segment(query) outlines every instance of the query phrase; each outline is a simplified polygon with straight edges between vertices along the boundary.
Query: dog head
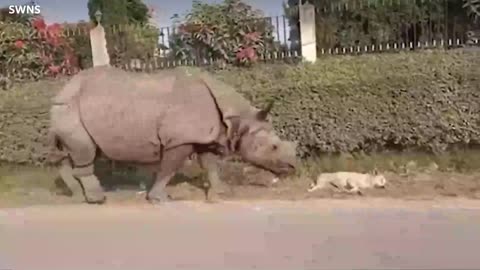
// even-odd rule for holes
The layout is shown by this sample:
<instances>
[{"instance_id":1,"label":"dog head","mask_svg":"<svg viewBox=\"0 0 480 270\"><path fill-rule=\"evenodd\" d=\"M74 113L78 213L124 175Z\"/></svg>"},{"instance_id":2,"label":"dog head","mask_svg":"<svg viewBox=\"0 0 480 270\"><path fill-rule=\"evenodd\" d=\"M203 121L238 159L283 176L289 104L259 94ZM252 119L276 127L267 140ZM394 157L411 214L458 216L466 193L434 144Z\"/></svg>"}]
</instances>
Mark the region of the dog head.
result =
<instances>
[{"instance_id":1,"label":"dog head","mask_svg":"<svg viewBox=\"0 0 480 270\"><path fill-rule=\"evenodd\" d=\"M385 188L387 180L386 179L383 174L379 174L377 170L375 169L373 172L373 187L378 188Z\"/></svg>"}]
</instances>

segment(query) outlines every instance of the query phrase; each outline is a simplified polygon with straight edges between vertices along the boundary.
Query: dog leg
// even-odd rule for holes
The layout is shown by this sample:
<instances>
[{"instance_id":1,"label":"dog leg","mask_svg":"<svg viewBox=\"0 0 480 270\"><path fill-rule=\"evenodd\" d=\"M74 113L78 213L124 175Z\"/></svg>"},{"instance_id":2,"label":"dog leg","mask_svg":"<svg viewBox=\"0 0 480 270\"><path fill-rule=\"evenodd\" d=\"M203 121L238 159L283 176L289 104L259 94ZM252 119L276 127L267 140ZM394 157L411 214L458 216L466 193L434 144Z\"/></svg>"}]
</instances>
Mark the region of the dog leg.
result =
<instances>
[{"instance_id":1,"label":"dog leg","mask_svg":"<svg viewBox=\"0 0 480 270\"><path fill-rule=\"evenodd\" d=\"M310 192L312 192L319 189L323 189L325 187L326 183L324 179L318 178L320 179L317 179L316 183L312 183L310 187L307 191Z\"/></svg>"}]
</instances>

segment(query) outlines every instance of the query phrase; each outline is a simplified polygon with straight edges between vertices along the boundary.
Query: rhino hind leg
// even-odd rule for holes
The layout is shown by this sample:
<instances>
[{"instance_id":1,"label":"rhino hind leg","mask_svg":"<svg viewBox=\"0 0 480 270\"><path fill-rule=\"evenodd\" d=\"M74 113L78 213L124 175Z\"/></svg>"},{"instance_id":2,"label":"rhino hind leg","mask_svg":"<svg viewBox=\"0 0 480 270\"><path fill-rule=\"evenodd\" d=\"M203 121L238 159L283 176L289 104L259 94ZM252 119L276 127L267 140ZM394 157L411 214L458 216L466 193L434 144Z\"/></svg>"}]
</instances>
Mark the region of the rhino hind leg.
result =
<instances>
[{"instance_id":1,"label":"rhino hind leg","mask_svg":"<svg viewBox=\"0 0 480 270\"><path fill-rule=\"evenodd\" d=\"M76 185L80 185L82 189L85 199L87 203L91 203L100 204L106 202L106 197L98 179L93 173L94 169L93 163L87 165L81 166L72 166L71 157L69 153L70 158L64 158L61 162L59 169L59 173L61 178L69 190L73 193Z\"/></svg>"},{"instance_id":2,"label":"rhino hind leg","mask_svg":"<svg viewBox=\"0 0 480 270\"><path fill-rule=\"evenodd\" d=\"M147 193L146 199L153 204L158 204L170 201L170 197L166 191L166 187L169 182L178 170L183 166L185 161L193 152L193 146L189 145L182 145L168 150L163 153L162 161L160 163L159 167L155 173L155 178L154 182L150 188Z\"/></svg>"},{"instance_id":3,"label":"rhino hind leg","mask_svg":"<svg viewBox=\"0 0 480 270\"><path fill-rule=\"evenodd\" d=\"M106 201L106 197L104 193L103 189L97 177L94 173L94 167L93 163L85 166L77 166L73 168L73 176L78 179L82 187L84 196L87 203L94 204L102 204Z\"/></svg>"},{"instance_id":4,"label":"rhino hind leg","mask_svg":"<svg viewBox=\"0 0 480 270\"><path fill-rule=\"evenodd\" d=\"M62 125L55 125L55 133L61 143L61 147L66 151L70 160L64 159L59 169L60 175L67 186L71 189L74 181L71 179L76 179L82 188L85 199L87 203L91 203L100 204L106 202L106 197L98 179L94 174L94 167L93 163L95 160L97 152L97 147L88 133L83 126L80 120L66 113L62 116L67 117L53 120L62 121Z\"/></svg>"},{"instance_id":5,"label":"rhino hind leg","mask_svg":"<svg viewBox=\"0 0 480 270\"><path fill-rule=\"evenodd\" d=\"M76 179L73 175L73 168L70 160L68 156L64 158L63 158L58 169L59 171L60 178L63 182L68 190L68 192L69 196L73 195L75 190L76 190L77 185L79 185L78 179Z\"/></svg>"}]
</instances>

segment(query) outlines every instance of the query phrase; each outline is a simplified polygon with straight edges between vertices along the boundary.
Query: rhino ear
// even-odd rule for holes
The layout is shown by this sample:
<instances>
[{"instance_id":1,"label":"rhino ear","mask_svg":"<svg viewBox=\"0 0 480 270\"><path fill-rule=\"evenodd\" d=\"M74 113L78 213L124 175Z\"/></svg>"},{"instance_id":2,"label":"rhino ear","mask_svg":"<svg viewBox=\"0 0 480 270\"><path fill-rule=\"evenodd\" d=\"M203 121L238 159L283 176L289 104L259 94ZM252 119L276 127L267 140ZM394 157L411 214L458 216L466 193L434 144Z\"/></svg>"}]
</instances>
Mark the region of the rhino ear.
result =
<instances>
[{"instance_id":1,"label":"rhino ear","mask_svg":"<svg viewBox=\"0 0 480 270\"><path fill-rule=\"evenodd\" d=\"M237 151L241 137L247 132L248 132L248 126L244 125L241 125L241 117L239 116L233 116L225 118L225 120L227 127L228 149L233 152Z\"/></svg>"},{"instance_id":2,"label":"rhino ear","mask_svg":"<svg viewBox=\"0 0 480 270\"><path fill-rule=\"evenodd\" d=\"M270 101L266 107L267 108L265 108L261 110L256 113L256 118L261 121L266 121L268 115L273 107L274 101L272 101L274 100Z\"/></svg>"},{"instance_id":3,"label":"rhino ear","mask_svg":"<svg viewBox=\"0 0 480 270\"><path fill-rule=\"evenodd\" d=\"M240 117L238 116L228 116L230 117L225 117L225 123L227 127L227 137L229 137L239 130L240 124Z\"/></svg>"}]
</instances>

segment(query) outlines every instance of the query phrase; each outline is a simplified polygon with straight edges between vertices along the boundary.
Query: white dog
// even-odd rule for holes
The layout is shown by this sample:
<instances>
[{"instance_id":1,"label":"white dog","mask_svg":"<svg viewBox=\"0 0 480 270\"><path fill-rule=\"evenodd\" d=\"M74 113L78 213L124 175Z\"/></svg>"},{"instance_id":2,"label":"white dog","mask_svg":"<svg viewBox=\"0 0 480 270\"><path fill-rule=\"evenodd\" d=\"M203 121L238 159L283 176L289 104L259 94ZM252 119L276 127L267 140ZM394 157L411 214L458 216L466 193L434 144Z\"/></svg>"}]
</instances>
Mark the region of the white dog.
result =
<instances>
[{"instance_id":1,"label":"white dog","mask_svg":"<svg viewBox=\"0 0 480 270\"><path fill-rule=\"evenodd\" d=\"M346 172L326 173L320 174L316 180L311 183L308 192L312 192L318 189L325 188L329 184L337 188L350 193L361 193L360 189L373 188L385 188L386 182L386 178L382 174L378 174L377 170L374 170L372 174L365 174L353 172Z\"/></svg>"}]
</instances>

